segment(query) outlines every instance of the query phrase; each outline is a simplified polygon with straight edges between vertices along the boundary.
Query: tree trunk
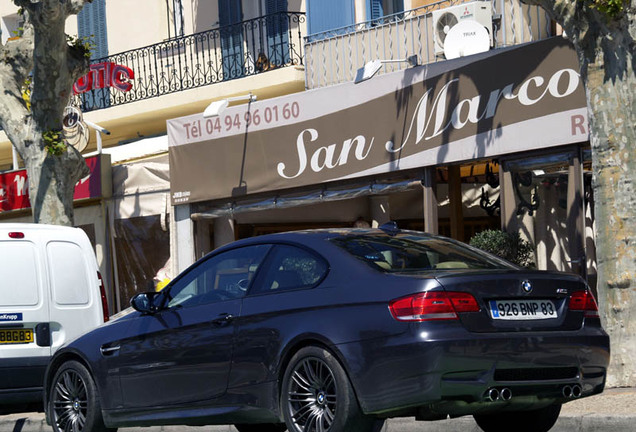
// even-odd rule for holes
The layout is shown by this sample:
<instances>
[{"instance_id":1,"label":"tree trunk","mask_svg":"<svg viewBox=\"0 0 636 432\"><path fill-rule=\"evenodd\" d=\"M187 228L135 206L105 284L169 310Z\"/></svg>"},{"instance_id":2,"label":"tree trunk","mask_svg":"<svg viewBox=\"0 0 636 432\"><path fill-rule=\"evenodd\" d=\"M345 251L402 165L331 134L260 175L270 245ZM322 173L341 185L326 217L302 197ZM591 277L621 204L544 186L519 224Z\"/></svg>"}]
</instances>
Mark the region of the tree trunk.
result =
<instances>
[{"instance_id":1,"label":"tree trunk","mask_svg":"<svg viewBox=\"0 0 636 432\"><path fill-rule=\"evenodd\" d=\"M70 146L65 154L57 156L48 154L46 150L34 152L35 154L28 156L25 160L29 184L29 194L32 205L33 222L60 225L73 226L74 220L73 198L75 185L77 181L86 175L88 170L81 155ZM40 133L39 144L40 148L44 146ZM33 131L33 136L37 136L37 132Z\"/></svg>"},{"instance_id":2,"label":"tree trunk","mask_svg":"<svg viewBox=\"0 0 636 432\"><path fill-rule=\"evenodd\" d=\"M521 0L522 2L541 6L562 26L574 45L580 60L582 79L586 86L593 168L593 188L595 204L596 248L598 271L598 290L601 319L611 339L611 360L606 383L611 387L636 387L636 84L635 70L636 54L636 21L634 0L623 2L624 10L613 16L602 11L597 2L573 2L565 0Z\"/></svg>"},{"instance_id":3,"label":"tree trunk","mask_svg":"<svg viewBox=\"0 0 636 432\"><path fill-rule=\"evenodd\" d=\"M613 387L636 386L636 148L636 80L633 67L634 56L629 46L611 43L624 38L616 37L604 42L604 52L599 52L593 64L588 67L587 88L593 164L593 184L595 203L596 238L599 300L603 323L611 338L611 361L608 378L608 385Z\"/></svg>"},{"instance_id":4,"label":"tree trunk","mask_svg":"<svg viewBox=\"0 0 636 432\"><path fill-rule=\"evenodd\" d=\"M13 0L24 12L26 21L24 34L19 40L10 42L0 48L0 55L4 60L0 65L0 87L4 90L0 95L0 124L25 163L29 182L29 192L34 222L73 226L73 197L75 184L89 173L83 157L71 146L52 151L45 138L52 133L61 133L63 112L70 100L73 84L88 68L88 49L81 43L70 44L64 31L67 16L80 12L86 0ZM30 97L30 106L22 97L22 87L29 76L32 76L32 91Z\"/></svg>"}]
</instances>

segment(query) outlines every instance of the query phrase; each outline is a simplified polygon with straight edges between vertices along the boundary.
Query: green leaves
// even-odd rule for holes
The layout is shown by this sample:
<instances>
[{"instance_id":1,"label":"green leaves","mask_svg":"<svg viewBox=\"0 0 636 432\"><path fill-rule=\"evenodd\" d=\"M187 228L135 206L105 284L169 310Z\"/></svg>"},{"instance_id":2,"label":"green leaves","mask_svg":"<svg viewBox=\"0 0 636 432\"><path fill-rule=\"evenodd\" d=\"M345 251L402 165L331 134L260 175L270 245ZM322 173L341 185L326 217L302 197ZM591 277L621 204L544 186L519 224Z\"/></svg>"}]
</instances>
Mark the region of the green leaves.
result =
<instances>
[{"instance_id":1,"label":"green leaves","mask_svg":"<svg viewBox=\"0 0 636 432\"><path fill-rule=\"evenodd\" d=\"M67 39L67 42L72 49L78 50L82 52L85 58L90 59L92 50L96 47L91 37L83 37L81 38L73 36L66 35Z\"/></svg>"},{"instance_id":2,"label":"green leaves","mask_svg":"<svg viewBox=\"0 0 636 432\"><path fill-rule=\"evenodd\" d=\"M507 232L499 230L486 230L477 234L470 239L470 245L499 256L518 265L526 267L534 267L534 251L532 245L528 242L520 237L518 233L511 234Z\"/></svg>"},{"instance_id":3,"label":"green leaves","mask_svg":"<svg viewBox=\"0 0 636 432\"><path fill-rule=\"evenodd\" d=\"M624 10L626 5L626 0L589 0L590 6L591 8L596 9L600 12L606 14L610 19L618 17Z\"/></svg>"},{"instance_id":4,"label":"green leaves","mask_svg":"<svg viewBox=\"0 0 636 432\"><path fill-rule=\"evenodd\" d=\"M43 133L43 137L46 149L49 154L57 156L62 155L66 149L66 144L65 144L62 131L56 131L50 130Z\"/></svg>"}]
</instances>

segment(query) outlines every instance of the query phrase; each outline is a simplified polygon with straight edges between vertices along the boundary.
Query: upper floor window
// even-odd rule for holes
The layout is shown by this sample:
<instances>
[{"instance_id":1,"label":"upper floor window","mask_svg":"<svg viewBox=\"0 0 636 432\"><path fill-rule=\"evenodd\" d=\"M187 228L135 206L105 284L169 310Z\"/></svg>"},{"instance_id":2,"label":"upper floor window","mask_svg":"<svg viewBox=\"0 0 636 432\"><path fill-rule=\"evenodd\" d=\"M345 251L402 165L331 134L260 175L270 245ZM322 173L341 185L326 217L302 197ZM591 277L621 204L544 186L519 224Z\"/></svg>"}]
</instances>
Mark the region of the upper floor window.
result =
<instances>
[{"instance_id":1,"label":"upper floor window","mask_svg":"<svg viewBox=\"0 0 636 432\"><path fill-rule=\"evenodd\" d=\"M353 0L307 0L308 31L310 35L345 28L340 33L348 33L346 27L351 26L356 23L356 15L359 22L366 19L368 21L376 20L384 16L402 12L404 9L404 0L365 0L362 6L366 11L356 11L356 2Z\"/></svg>"},{"instance_id":2,"label":"upper floor window","mask_svg":"<svg viewBox=\"0 0 636 432\"><path fill-rule=\"evenodd\" d=\"M94 47L91 53L91 59L100 59L108 56L108 43L107 32L106 9L105 0L94 0L90 3L86 2L77 17L78 23L78 35L79 39L88 38Z\"/></svg>"},{"instance_id":3,"label":"upper floor window","mask_svg":"<svg viewBox=\"0 0 636 432\"><path fill-rule=\"evenodd\" d=\"M184 36L184 24L183 7L182 0L166 0L166 4L168 27L168 38Z\"/></svg>"},{"instance_id":4,"label":"upper floor window","mask_svg":"<svg viewBox=\"0 0 636 432\"><path fill-rule=\"evenodd\" d=\"M367 20L375 20L380 18L384 16L391 15L396 13L403 12L404 8L404 0L366 0L367 14Z\"/></svg>"},{"instance_id":5,"label":"upper floor window","mask_svg":"<svg viewBox=\"0 0 636 432\"><path fill-rule=\"evenodd\" d=\"M355 24L355 13L354 0L307 0L308 33L311 35Z\"/></svg>"},{"instance_id":6,"label":"upper floor window","mask_svg":"<svg viewBox=\"0 0 636 432\"><path fill-rule=\"evenodd\" d=\"M91 61L95 64L95 60L104 58L108 56L108 42L106 12L106 0L94 0L90 3L86 2L77 17L78 25L78 37L81 39L88 39L93 47L91 53ZM109 88L97 88L81 95L82 103L83 107L105 108L111 105L111 97Z\"/></svg>"}]
</instances>

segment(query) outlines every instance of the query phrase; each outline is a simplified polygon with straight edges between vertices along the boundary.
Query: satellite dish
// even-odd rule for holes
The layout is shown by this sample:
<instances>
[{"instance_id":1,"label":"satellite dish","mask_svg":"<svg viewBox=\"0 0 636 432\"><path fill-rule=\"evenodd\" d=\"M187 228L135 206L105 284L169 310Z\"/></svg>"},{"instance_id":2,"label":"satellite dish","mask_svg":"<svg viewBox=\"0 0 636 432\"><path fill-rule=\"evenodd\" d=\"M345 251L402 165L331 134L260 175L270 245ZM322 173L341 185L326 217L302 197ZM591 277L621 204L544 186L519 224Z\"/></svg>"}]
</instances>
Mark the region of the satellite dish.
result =
<instances>
[{"instance_id":1,"label":"satellite dish","mask_svg":"<svg viewBox=\"0 0 636 432\"><path fill-rule=\"evenodd\" d=\"M90 138L89 134L90 132L87 126L83 121L82 114L78 108L71 106L65 108L62 122L63 124L63 128L64 138L67 144L73 146L79 153L86 149Z\"/></svg>"},{"instance_id":2,"label":"satellite dish","mask_svg":"<svg viewBox=\"0 0 636 432\"><path fill-rule=\"evenodd\" d=\"M487 51L490 49L490 36L487 29L482 25L476 21L467 19L461 21L452 27L446 35L444 46L444 54L447 59L452 59L464 56L471 55Z\"/></svg>"},{"instance_id":3,"label":"satellite dish","mask_svg":"<svg viewBox=\"0 0 636 432\"><path fill-rule=\"evenodd\" d=\"M450 29L458 24L458 20L455 14L448 12L441 14L436 22L435 33L440 47L444 47L445 40Z\"/></svg>"}]
</instances>

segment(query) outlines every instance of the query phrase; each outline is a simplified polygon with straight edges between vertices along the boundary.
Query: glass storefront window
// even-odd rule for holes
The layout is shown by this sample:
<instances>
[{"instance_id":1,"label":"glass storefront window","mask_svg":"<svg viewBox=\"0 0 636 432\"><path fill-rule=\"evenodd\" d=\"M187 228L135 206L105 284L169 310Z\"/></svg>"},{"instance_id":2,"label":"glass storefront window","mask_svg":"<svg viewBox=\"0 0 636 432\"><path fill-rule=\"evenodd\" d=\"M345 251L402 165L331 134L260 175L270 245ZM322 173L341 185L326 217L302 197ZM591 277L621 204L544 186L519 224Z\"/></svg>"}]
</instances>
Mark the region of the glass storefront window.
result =
<instances>
[{"instance_id":1,"label":"glass storefront window","mask_svg":"<svg viewBox=\"0 0 636 432\"><path fill-rule=\"evenodd\" d=\"M116 236L114 240L117 263L117 272L120 306L122 310L128 307L131 298L138 293L155 290L159 286L163 286L169 274L170 242L170 233L168 228L164 231L161 225L160 215L115 220L115 230Z\"/></svg>"},{"instance_id":2,"label":"glass storefront window","mask_svg":"<svg viewBox=\"0 0 636 432\"><path fill-rule=\"evenodd\" d=\"M524 238L535 246L537 268L541 270L553 270L583 273L582 267L585 256L581 235L578 231L577 220L582 210L575 207L581 206L582 198L580 190L576 187L577 182L576 175L580 175L580 169L574 169L579 160L573 152L568 152L515 160L506 162L506 169L509 173L512 192L509 196L513 197L512 208L508 210L508 230L512 232L517 231Z\"/></svg>"}]
</instances>

